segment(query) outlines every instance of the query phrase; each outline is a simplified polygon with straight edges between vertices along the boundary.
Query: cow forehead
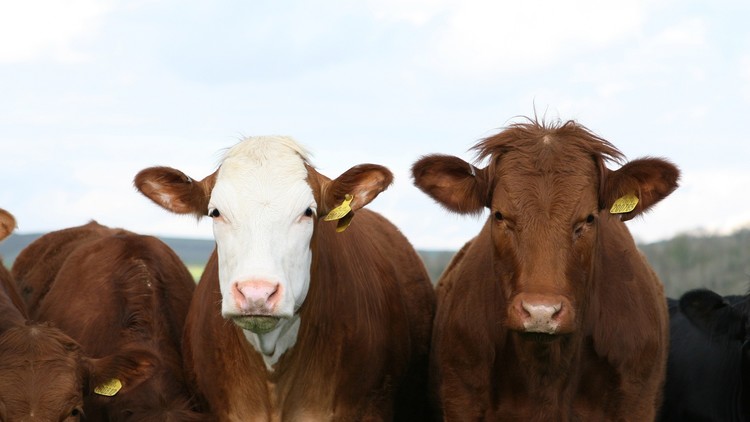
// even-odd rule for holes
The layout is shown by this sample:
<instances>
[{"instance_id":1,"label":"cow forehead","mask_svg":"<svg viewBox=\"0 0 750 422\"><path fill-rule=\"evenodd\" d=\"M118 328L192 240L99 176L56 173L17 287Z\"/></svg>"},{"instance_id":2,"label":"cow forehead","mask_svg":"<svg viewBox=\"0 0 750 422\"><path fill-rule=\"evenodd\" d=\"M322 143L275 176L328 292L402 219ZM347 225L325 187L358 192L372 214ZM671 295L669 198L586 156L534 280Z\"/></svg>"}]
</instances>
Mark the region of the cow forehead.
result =
<instances>
[{"instance_id":1,"label":"cow forehead","mask_svg":"<svg viewBox=\"0 0 750 422\"><path fill-rule=\"evenodd\" d=\"M307 179L308 155L302 147L289 137L251 137L244 140L230 149L222 161L212 195L212 202L223 202L227 205L238 202L243 205L234 212L239 212L241 208L257 205L275 206L279 205L292 207L309 206L312 195Z\"/></svg>"},{"instance_id":2,"label":"cow forehead","mask_svg":"<svg viewBox=\"0 0 750 422\"><path fill-rule=\"evenodd\" d=\"M495 185L493 191L493 201L512 206L516 211L525 214L542 213L546 215L566 214L580 212L588 213L595 204L599 183L596 165L592 157L585 157L581 160L576 161L568 159L538 159L541 157L511 152L496 164ZM586 209L578 210L581 206Z\"/></svg>"},{"instance_id":3,"label":"cow forehead","mask_svg":"<svg viewBox=\"0 0 750 422\"><path fill-rule=\"evenodd\" d=\"M248 137L229 149L225 155L222 162L222 167L229 165L229 167L250 165L254 164L258 166L272 164L280 167L279 170L291 169L309 162L309 155L306 150L291 137L281 136L260 136L256 137Z\"/></svg>"}]
</instances>

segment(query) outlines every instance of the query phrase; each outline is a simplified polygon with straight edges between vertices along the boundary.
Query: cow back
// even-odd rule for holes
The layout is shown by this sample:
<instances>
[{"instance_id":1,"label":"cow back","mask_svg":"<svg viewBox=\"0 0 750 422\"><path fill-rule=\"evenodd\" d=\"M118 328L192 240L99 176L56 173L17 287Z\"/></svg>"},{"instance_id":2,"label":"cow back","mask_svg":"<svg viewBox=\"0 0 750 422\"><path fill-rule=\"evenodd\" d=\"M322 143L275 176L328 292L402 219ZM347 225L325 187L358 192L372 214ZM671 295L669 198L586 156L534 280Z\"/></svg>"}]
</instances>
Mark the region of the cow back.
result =
<instances>
[{"instance_id":1,"label":"cow back","mask_svg":"<svg viewBox=\"0 0 750 422\"><path fill-rule=\"evenodd\" d=\"M166 418L177 420L194 420L182 369L181 338L185 318L195 285L190 274L173 251L158 239L91 223L85 226L65 230L40 239L30 247L50 262L40 262L41 269L24 263L19 273L34 305L30 313L33 319L52 322L78 342L86 354L94 358L100 358L136 348L150 350L160 358L153 371L153 375L135 389L109 397L94 395L87 398L85 412L95 420L126 420L130 417L140 420L162 420Z\"/></svg>"},{"instance_id":2,"label":"cow back","mask_svg":"<svg viewBox=\"0 0 750 422\"><path fill-rule=\"evenodd\" d=\"M70 253L74 251L79 244L88 242L93 239L117 232L117 229L111 229L93 221L85 225L69 228L48 233L39 238L23 249L15 259L12 269L12 273L23 301L29 309L34 309L46 293L46 289L49 287Z\"/></svg>"}]
</instances>

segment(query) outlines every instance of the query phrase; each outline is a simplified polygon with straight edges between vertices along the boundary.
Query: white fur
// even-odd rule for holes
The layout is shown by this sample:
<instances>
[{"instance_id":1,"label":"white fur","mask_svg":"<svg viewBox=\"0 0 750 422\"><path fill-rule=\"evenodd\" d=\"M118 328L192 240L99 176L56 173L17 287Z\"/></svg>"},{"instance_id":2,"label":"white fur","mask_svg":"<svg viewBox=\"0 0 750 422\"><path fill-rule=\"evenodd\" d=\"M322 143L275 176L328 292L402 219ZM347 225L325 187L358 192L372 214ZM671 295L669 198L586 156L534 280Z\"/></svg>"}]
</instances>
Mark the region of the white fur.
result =
<instances>
[{"instance_id":1,"label":"white fur","mask_svg":"<svg viewBox=\"0 0 750 422\"><path fill-rule=\"evenodd\" d=\"M297 336L301 320L298 315L289 320L285 320L271 332L264 334L258 334L245 330L244 333L246 338L254 347L257 351L261 353L268 371L273 371L276 363L281 356L296 343Z\"/></svg>"},{"instance_id":2,"label":"white fur","mask_svg":"<svg viewBox=\"0 0 750 422\"><path fill-rule=\"evenodd\" d=\"M310 244L314 226L313 218L303 215L309 206L314 212L317 206L311 188L307 182L307 153L289 137L253 137L244 140L229 150L222 162L207 212L217 208L222 215L214 220L214 234L218 250L220 287L222 295L222 315L227 318L242 314L234 302L231 290L234 283L250 280L264 280L280 284L280 300L271 314L282 318L280 325L271 332L260 336L249 333L257 341L251 341L259 352L272 357L274 362L280 356L276 343L282 332L286 337L284 350L294 344L297 330L289 327L299 325L298 319L290 320L302 304L308 291L312 255Z\"/></svg>"}]
</instances>

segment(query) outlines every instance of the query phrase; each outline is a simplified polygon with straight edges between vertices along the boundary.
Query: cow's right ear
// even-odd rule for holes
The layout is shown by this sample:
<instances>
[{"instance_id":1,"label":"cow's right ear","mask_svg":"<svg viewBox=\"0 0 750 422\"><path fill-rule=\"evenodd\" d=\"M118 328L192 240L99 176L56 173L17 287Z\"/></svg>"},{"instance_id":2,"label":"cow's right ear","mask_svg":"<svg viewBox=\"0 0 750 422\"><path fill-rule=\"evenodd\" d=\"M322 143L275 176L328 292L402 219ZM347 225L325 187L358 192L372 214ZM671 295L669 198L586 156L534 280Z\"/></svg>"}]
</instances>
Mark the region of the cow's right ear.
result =
<instances>
[{"instance_id":1,"label":"cow's right ear","mask_svg":"<svg viewBox=\"0 0 750 422\"><path fill-rule=\"evenodd\" d=\"M488 202L488 186L485 169L479 169L457 157L453 156L435 154L426 156L417 161L412 167L412 175L416 186L450 211L462 214L480 214Z\"/></svg>"},{"instance_id":2,"label":"cow's right ear","mask_svg":"<svg viewBox=\"0 0 750 422\"><path fill-rule=\"evenodd\" d=\"M88 371L86 394L95 394L103 396L113 396L121 392L130 391L151 377L159 363L159 358L149 350L143 349L130 349L101 358L85 358Z\"/></svg>"},{"instance_id":3,"label":"cow's right ear","mask_svg":"<svg viewBox=\"0 0 750 422\"><path fill-rule=\"evenodd\" d=\"M692 324L712 338L722 338L726 340L745 340L745 319L740 311L735 308L720 295L710 290L704 289L696 289L683 294L679 301L680 310Z\"/></svg>"},{"instance_id":4,"label":"cow's right ear","mask_svg":"<svg viewBox=\"0 0 750 422\"><path fill-rule=\"evenodd\" d=\"M16 226L16 221L14 217L10 213L3 209L0 209L0 240L4 239L8 236L15 230Z\"/></svg>"},{"instance_id":5,"label":"cow's right ear","mask_svg":"<svg viewBox=\"0 0 750 422\"><path fill-rule=\"evenodd\" d=\"M152 167L139 171L134 180L134 185L140 192L158 205L172 212L179 214L193 214L199 218L206 215L211 192L214 186L218 170L200 181L196 181L178 170L167 167Z\"/></svg>"}]
</instances>

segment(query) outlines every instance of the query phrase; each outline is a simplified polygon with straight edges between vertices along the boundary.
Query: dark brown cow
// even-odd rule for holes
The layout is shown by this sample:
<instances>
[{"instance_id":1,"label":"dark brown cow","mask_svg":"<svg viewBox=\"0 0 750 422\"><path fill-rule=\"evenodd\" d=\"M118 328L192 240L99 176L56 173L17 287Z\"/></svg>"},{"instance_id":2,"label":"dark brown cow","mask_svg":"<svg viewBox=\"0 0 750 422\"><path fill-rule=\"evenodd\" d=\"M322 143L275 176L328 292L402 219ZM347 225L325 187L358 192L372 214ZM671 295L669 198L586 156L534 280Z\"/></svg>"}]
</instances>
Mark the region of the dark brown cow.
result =
<instances>
[{"instance_id":1,"label":"dark brown cow","mask_svg":"<svg viewBox=\"0 0 750 422\"><path fill-rule=\"evenodd\" d=\"M661 159L646 158L629 162L614 172L604 162L623 160L618 149L573 121L555 125L531 121L514 125L474 146L480 160L489 160L486 168L478 168L454 156L429 155L416 162L412 169L416 185L453 213L477 214L489 208L489 216L480 233L462 248L439 281L437 314L434 322L432 363L435 384L446 420L589 421L608 420L653 421L665 373L668 337L668 318L661 283L637 249L624 221L644 212L676 189L679 172L675 166Z\"/></svg>"},{"instance_id":2,"label":"dark brown cow","mask_svg":"<svg viewBox=\"0 0 750 422\"><path fill-rule=\"evenodd\" d=\"M393 176L384 166L358 165L332 181L309 166L305 152L289 137L250 137L229 150L216 173L199 182L174 169L161 167L145 169L134 180L139 190L158 204L172 212L212 216L217 247L206 267L189 311L184 342L186 365L207 405L221 421L417 420L426 417L426 370L435 295L422 262L410 244L394 226L378 214L362 208L390 184ZM322 221L324 217L338 219L338 223Z\"/></svg>"},{"instance_id":3,"label":"dark brown cow","mask_svg":"<svg viewBox=\"0 0 750 422\"><path fill-rule=\"evenodd\" d=\"M154 237L138 235L121 229L111 229L93 222L86 225L53 232L41 237L20 253L13 267L13 274L27 301L30 317L40 321L50 321L77 341L88 356L99 358L134 350L148 350L159 357L148 362L146 369L151 376L138 385L121 380L122 389L112 396L93 394L87 396L83 406L88 420L117 421L196 421L206 419L193 411L182 368L181 337L185 318L195 284L187 269L169 247Z\"/></svg>"},{"instance_id":4,"label":"dark brown cow","mask_svg":"<svg viewBox=\"0 0 750 422\"><path fill-rule=\"evenodd\" d=\"M100 359L90 359L83 354L78 344L60 330L45 324L35 324L26 322L26 311L10 274L0 262L0 422L21 422L80 421L82 416L83 397L94 388L115 376L127 385L136 384L149 373L149 369L156 357L151 353L136 350L117 354ZM0 209L0 240L8 235L15 226L14 217Z\"/></svg>"}]
</instances>

